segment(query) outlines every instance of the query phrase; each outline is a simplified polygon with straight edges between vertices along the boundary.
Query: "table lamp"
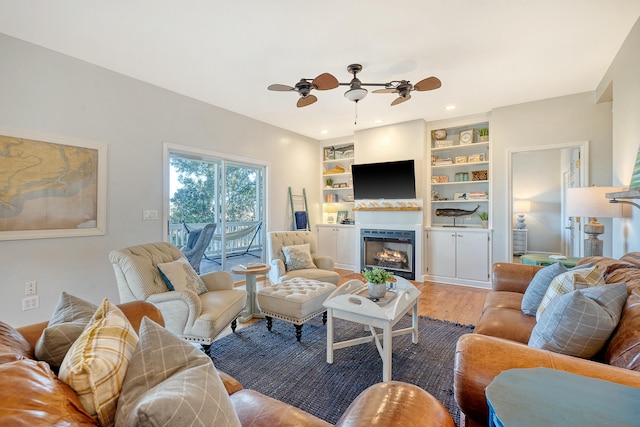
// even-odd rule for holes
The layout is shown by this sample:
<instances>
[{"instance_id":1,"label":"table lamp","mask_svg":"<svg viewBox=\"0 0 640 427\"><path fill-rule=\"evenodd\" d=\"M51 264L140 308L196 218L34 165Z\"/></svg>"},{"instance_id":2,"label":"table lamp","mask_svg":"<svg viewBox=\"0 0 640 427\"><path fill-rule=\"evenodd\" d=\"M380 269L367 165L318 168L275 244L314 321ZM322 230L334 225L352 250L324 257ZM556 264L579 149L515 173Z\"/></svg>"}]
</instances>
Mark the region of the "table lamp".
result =
<instances>
[{"instance_id":1,"label":"table lamp","mask_svg":"<svg viewBox=\"0 0 640 427\"><path fill-rule=\"evenodd\" d=\"M584 231L588 236L584 242L584 256L602 256L603 252L603 242L597 236L604 233L604 225L598 222L598 217L605 218L622 217L622 209L620 205L610 203L606 197L606 193L621 191L621 188L611 187L593 187L571 188L567 189L566 198L566 215L573 217L589 217L590 221L583 226Z\"/></svg>"},{"instance_id":2,"label":"table lamp","mask_svg":"<svg viewBox=\"0 0 640 427\"><path fill-rule=\"evenodd\" d=\"M335 216L334 214L338 211L336 206L332 205L324 205L323 209L326 214L327 212L327 223L332 224L335 222Z\"/></svg>"},{"instance_id":3,"label":"table lamp","mask_svg":"<svg viewBox=\"0 0 640 427\"><path fill-rule=\"evenodd\" d=\"M517 214L517 220L516 229L526 229L526 225L525 221L524 214L530 212L531 208L531 202L527 200L515 200L514 203L513 209Z\"/></svg>"}]
</instances>

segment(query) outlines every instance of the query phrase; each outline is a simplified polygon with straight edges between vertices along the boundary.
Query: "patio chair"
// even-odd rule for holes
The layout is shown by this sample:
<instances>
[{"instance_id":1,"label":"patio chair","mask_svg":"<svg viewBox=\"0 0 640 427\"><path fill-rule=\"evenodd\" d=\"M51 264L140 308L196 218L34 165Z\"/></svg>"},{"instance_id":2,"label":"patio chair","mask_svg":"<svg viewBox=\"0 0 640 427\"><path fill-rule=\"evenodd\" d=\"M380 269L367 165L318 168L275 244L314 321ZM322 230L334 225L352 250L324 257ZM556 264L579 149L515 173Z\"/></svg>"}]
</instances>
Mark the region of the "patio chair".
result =
<instances>
[{"instance_id":1,"label":"patio chair","mask_svg":"<svg viewBox=\"0 0 640 427\"><path fill-rule=\"evenodd\" d=\"M181 248L180 249L191 265L197 273L200 273L200 264L205 252L211 241L217 224L207 224L201 229L197 229L189 230L188 233L187 245Z\"/></svg>"},{"instance_id":2,"label":"patio chair","mask_svg":"<svg viewBox=\"0 0 640 427\"><path fill-rule=\"evenodd\" d=\"M206 291L196 292L188 289L182 290L170 290L160 273L158 265L183 260L183 267L187 266L182 252L174 245L164 242L158 242L123 248L109 253L109 259L113 266L118 286L121 303L137 300L143 300L153 303L162 313L166 328L186 340L201 343L207 352L214 339L229 325L235 332L236 319L244 306L247 294L245 290L235 289L233 277L228 272L213 272L199 276L206 287Z\"/></svg>"}]
</instances>

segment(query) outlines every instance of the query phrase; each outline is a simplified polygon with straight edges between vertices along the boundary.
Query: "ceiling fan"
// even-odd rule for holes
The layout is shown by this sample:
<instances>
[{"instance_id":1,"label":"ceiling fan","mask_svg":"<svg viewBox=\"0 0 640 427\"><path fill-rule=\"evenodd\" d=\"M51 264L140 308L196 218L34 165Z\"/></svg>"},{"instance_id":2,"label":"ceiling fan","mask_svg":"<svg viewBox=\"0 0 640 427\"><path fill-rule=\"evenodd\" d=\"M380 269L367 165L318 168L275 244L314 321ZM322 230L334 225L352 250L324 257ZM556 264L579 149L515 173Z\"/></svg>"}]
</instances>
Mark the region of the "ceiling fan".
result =
<instances>
[{"instance_id":1,"label":"ceiling fan","mask_svg":"<svg viewBox=\"0 0 640 427\"><path fill-rule=\"evenodd\" d=\"M339 83L337 79L332 75L328 73L323 73L314 79L306 78L302 78L294 87L281 84L273 84L267 87L271 91L294 91L299 93L300 97L297 103L297 107L304 107L312 104L317 101L317 97L310 93L313 90L328 90L333 89L339 86L349 86L349 90L345 92L344 96L349 100L357 103L367 95L368 91L363 86L383 87L383 89L374 90L373 93L397 93L398 97L391 103L391 106L397 105L411 99L411 91L424 91L433 90L441 87L441 81L436 77L429 77L422 80L414 85L407 80L391 81L387 83L363 83L357 78L357 74L362 71L362 65L358 64L352 64L347 67L347 71L354 76L349 83Z\"/></svg>"}]
</instances>

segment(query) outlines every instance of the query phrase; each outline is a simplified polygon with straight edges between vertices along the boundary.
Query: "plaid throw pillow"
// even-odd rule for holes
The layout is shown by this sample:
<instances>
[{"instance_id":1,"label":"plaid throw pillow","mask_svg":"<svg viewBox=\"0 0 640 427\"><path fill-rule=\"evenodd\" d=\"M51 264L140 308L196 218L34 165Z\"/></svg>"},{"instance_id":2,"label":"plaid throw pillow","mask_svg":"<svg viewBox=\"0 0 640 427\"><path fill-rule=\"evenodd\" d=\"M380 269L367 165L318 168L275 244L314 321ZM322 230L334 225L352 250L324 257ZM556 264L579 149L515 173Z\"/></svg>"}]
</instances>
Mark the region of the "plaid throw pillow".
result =
<instances>
[{"instance_id":1,"label":"plaid throw pillow","mask_svg":"<svg viewBox=\"0 0 640 427\"><path fill-rule=\"evenodd\" d=\"M202 351L145 317L140 326L140 339L129 366L118 403L116 423L119 427L163 427L186 426L195 427L218 426L241 426L227 392L210 358Z\"/></svg>"},{"instance_id":2,"label":"plaid throw pillow","mask_svg":"<svg viewBox=\"0 0 640 427\"><path fill-rule=\"evenodd\" d=\"M534 328L529 341L529 346L583 358L590 358L597 354L602 348L617 325L627 297L626 283L617 284L609 284L581 289L558 296L553 299Z\"/></svg>"},{"instance_id":3,"label":"plaid throw pillow","mask_svg":"<svg viewBox=\"0 0 640 427\"><path fill-rule=\"evenodd\" d=\"M605 284L602 273L597 267L593 266L585 269L580 269L570 270L555 277L551 282L540 304L536 313L536 321L539 321L546 308L555 297L580 289L597 286Z\"/></svg>"},{"instance_id":4,"label":"plaid throw pillow","mask_svg":"<svg viewBox=\"0 0 640 427\"><path fill-rule=\"evenodd\" d=\"M137 345L138 337L131 324L119 308L104 299L91 320L81 335L70 348L61 365L58 377L73 389L87 412L103 426L110 426L114 424L117 402L129 362Z\"/></svg>"}]
</instances>

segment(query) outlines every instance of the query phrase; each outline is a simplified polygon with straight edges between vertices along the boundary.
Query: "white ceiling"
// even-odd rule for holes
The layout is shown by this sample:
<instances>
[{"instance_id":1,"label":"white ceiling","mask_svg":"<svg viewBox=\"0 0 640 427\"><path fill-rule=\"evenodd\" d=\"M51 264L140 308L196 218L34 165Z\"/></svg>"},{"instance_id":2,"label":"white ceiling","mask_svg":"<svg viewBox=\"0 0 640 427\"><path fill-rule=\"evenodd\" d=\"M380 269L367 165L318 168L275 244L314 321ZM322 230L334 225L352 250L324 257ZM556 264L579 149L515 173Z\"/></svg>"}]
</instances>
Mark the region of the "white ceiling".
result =
<instances>
[{"instance_id":1,"label":"white ceiling","mask_svg":"<svg viewBox=\"0 0 640 427\"><path fill-rule=\"evenodd\" d=\"M319 3L290 0L183 1L175 0L0 0L0 32L206 102L313 138L324 139L350 135L357 130L383 125L422 118L428 121L486 112L496 107L594 90L640 14L640 0L397 0L393 1L325 0ZM296 108L297 93L267 91L267 86L273 83L293 85L301 78L312 78L327 71L343 82L351 81L345 67L353 62L365 66L359 77L364 82L382 82L405 79L414 83L431 75L441 78L442 88L428 92L413 92L411 100L391 108L392 94L370 94L358 104L358 125L354 125L355 105L342 97L346 87L315 93L319 102L304 108ZM455 104L455 110L444 109Z\"/></svg>"}]
</instances>

